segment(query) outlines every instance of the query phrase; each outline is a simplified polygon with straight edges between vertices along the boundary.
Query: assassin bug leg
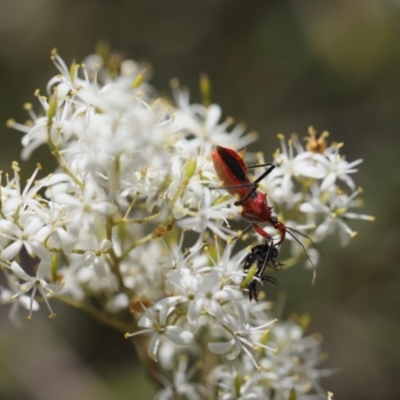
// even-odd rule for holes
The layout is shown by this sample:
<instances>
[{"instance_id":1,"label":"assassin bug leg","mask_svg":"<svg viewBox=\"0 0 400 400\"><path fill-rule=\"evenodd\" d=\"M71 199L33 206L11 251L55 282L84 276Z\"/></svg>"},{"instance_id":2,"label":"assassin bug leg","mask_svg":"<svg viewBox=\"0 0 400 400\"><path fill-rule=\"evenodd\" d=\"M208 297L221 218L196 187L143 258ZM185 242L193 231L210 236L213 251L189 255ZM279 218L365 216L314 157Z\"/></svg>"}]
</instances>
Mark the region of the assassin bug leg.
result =
<instances>
[{"instance_id":1,"label":"assassin bug leg","mask_svg":"<svg viewBox=\"0 0 400 400\"><path fill-rule=\"evenodd\" d=\"M275 269L282 265L277 259L278 255L278 251L276 247L267 243L255 246L251 249L251 253L245 258L243 269L246 274L248 272L252 265L256 264L257 268L255 276L258 280L270 282L277 286L279 281L274 277L263 275L266 267L268 266ZM248 285L249 297L250 302L253 298L257 303L259 300L256 286L257 282L257 279L253 279Z\"/></svg>"},{"instance_id":2,"label":"assassin bug leg","mask_svg":"<svg viewBox=\"0 0 400 400\"><path fill-rule=\"evenodd\" d=\"M266 166L270 167L254 181L253 180L251 189L245 197L233 203L237 206L241 205L246 202L249 198L253 196L254 193L256 193L258 186L258 182L259 182L267 176L276 166L277 165L271 164L263 164L258 167ZM251 166L251 168L255 167L257 166Z\"/></svg>"}]
</instances>

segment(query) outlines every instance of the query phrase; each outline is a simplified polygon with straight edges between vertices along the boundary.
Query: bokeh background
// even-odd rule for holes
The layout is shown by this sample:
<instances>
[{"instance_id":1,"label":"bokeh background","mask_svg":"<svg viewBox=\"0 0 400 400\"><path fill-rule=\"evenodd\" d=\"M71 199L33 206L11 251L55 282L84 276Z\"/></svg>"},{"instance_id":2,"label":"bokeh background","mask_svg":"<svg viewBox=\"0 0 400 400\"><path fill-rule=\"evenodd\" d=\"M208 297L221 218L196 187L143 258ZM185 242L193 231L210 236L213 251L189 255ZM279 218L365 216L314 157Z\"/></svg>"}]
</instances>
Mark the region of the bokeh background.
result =
<instances>
[{"instance_id":1,"label":"bokeh background","mask_svg":"<svg viewBox=\"0 0 400 400\"><path fill-rule=\"evenodd\" d=\"M268 288L268 297L274 299L280 290L286 293L285 314L309 312L312 317L309 333L320 332L324 337L323 347L331 357L323 364L327 367L340 367L344 373L324 380L324 387L334 392L337 399L394 400L400 398L400 242L400 162L400 0L281 0L277 1L255 0L79 0L2 0L0 7L0 122L0 170L9 171L11 162L19 158L21 134L4 127L8 117L23 121L28 118L21 106L28 101L35 103L32 92L39 87L44 91L47 80L57 72L49 59L50 50L56 46L67 64L74 59L78 61L93 51L98 40L107 40L113 48L130 57L151 62L155 72L152 82L162 93L169 94L169 79L176 77L191 90L192 98L199 101L198 78L200 72L207 71L213 83L213 100L222 105L225 115L247 123L248 128L260 132L258 147L271 155L278 146L277 133L306 135L310 123L319 131L330 130L332 140L345 143L344 152L350 161L360 158L365 159L355 179L365 190L363 213L376 215L376 223L356 222L351 226L360 233L347 248L340 248L337 239L322 246L327 261L318 272L316 285L310 286L311 275L298 266L282 273L280 289ZM154 393L150 383L141 370L131 345L121 335L95 323L88 317L54 302L57 318L48 322L46 309L20 331L9 326L6 307L0 307L0 399L99 399L151 399ZM34 153L30 162L20 163L27 178L39 160L49 172L55 165L43 148Z\"/></svg>"}]
</instances>

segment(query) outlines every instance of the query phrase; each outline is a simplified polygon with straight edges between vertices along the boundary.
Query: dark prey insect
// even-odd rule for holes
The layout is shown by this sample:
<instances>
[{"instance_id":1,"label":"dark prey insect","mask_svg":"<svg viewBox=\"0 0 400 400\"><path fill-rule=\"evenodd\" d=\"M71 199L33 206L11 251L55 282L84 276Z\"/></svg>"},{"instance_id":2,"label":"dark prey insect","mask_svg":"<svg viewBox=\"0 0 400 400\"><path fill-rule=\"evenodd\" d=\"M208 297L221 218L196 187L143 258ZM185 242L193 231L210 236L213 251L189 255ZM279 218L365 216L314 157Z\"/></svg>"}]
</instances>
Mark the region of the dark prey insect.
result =
<instances>
[{"instance_id":1,"label":"dark prey insect","mask_svg":"<svg viewBox=\"0 0 400 400\"><path fill-rule=\"evenodd\" d=\"M263 275L264 271L267 266L276 269L281 265L277 259L278 255L278 251L276 247L270 246L267 242L264 244L255 246L251 249L251 253L246 256L244 262L243 271L247 274L249 270L253 265L257 265L257 269L255 275L260 281L267 281L271 282L276 285L278 282L276 278L269 276ZM249 296L250 302L253 298L257 303L259 300L256 286L257 282L257 279L253 278L248 286Z\"/></svg>"}]
</instances>

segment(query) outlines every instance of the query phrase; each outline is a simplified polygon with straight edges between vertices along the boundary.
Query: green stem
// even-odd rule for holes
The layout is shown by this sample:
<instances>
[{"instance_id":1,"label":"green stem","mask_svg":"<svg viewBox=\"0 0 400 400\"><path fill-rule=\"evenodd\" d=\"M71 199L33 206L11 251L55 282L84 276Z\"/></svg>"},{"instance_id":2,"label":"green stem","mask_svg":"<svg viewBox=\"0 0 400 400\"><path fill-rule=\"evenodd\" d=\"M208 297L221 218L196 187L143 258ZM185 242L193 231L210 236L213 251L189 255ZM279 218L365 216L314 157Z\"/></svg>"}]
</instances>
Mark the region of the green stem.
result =
<instances>
[{"instance_id":1,"label":"green stem","mask_svg":"<svg viewBox=\"0 0 400 400\"><path fill-rule=\"evenodd\" d=\"M125 217L121 219L113 221L114 226L115 225L122 224L132 224L136 223L141 224L147 222L152 221L156 219L160 216L160 213L156 213L147 217L139 219L128 219Z\"/></svg>"},{"instance_id":2,"label":"green stem","mask_svg":"<svg viewBox=\"0 0 400 400\"><path fill-rule=\"evenodd\" d=\"M155 237L154 234L155 233L151 233L146 236L142 238L142 239L134 243L125 250L123 254L119 257L118 258L119 261L124 259L128 255L130 251L139 246L149 241Z\"/></svg>"},{"instance_id":3,"label":"green stem","mask_svg":"<svg viewBox=\"0 0 400 400\"><path fill-rule=\"evenodd\" d=\"M122 259L118 257L113 248L109 251L109 255L111 258L111 262L109 263L112 271L116 276L118 280L121 289L130 299L133 295L132 291L125 286L124 282L123 277L119 268L119 264ZM106 235L108 240L112 242L112 236L113 220L111 216L108 216L106 226Z\"/></svg>"},{"instance_id":4,"label":"green stem","mask_svg":"<svg viewBox=\"0 0 400 400\"><path fill-rule=\"evenodd\" d=\"M138 199L140 193L138 191L135 196L133 198L125 214L123 219L120 221L127 219L127 218L132 210L135 204L137 199ZM116 220L115 223L118 223Z\"/></svg>"},{"instance_id":5,"label":"green stem","mask_svg":"<svg viewBox=\"0 0 400 400\"><path fill-rule=\"evenodd\" d=\"M59 150L54 144L51 139L51 130L52 120L49 120L48 127L48 134L47 143L51 151L51 152L55 157L57 161L60 166L68 176L70 176L75 183L82 189L84 188L84 185L82 181L78 179L75 175L67 165L63 159Z\"/></svg>"}]
</instances>

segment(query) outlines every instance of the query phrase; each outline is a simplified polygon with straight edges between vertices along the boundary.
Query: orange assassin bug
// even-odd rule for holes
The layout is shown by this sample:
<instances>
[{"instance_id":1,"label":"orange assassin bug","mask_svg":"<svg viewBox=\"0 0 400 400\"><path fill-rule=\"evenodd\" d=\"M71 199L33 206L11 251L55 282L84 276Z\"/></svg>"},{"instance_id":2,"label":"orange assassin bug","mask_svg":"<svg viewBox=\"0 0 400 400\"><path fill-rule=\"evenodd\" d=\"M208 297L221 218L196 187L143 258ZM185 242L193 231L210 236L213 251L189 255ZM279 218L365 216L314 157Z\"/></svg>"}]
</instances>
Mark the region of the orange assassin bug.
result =
<instances>
[{"instance_id":1,"label":"orange assassin bug","mask_svg":"<svg viewBox=\"0 0 400 400\"><path fill-rule=\"evenodd\" d=\"M273 207L268 206L267 198L267 194L258 190L258 183L268 175L277 165L269 163L259 165L247 166L245 165L241 156L233 150L218 145L212 153L212 159L215 170L219 178L223 183L220 189L224 189L230 194L239 198L234 203L234 205L243 207L241 213L242 218L250 222L250 226L241 233L243 234L253 229L264 238L270 241L275 248L282 244L285 239L286 233L290 234L303 249L310 263L314 266L304 246L289 230L307 238L314 244L308 236L292 228L287 227L281 222L277 218L272 212ZM270 235L258 225L260 223L268 223L280 232L280 239L275 243ZM268 167L260 176L251 182L248 175L248 168ZM315 279L315 268L314 272L313 283Z\"/></svg>"}]
</instances>

